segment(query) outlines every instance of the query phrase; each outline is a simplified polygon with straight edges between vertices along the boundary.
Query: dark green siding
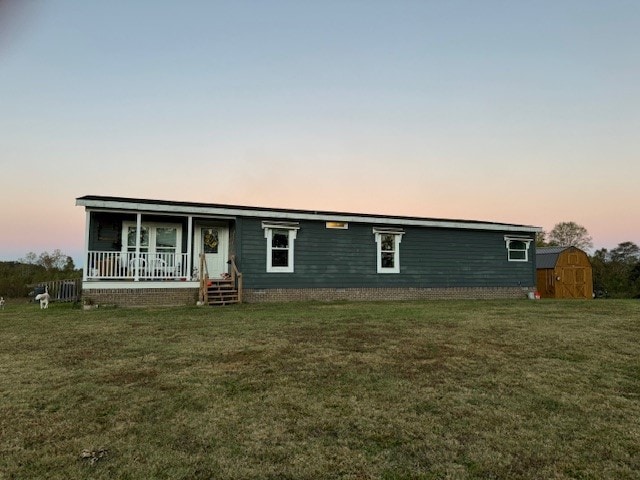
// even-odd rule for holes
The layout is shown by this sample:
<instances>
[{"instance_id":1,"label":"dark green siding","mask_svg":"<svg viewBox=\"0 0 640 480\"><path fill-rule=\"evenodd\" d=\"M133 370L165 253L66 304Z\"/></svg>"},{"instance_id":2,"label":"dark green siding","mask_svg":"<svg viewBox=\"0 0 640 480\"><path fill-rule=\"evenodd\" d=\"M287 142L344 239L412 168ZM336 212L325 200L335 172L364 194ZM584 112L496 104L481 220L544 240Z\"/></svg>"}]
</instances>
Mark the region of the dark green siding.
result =
<instances>
[{"instance_id":1,"label":"dark green siding","mask_svg":"<svg viewBox=\"0 0 640 480\"><path fill-rule=\"evenodd\" d=\"M261 223L263 219L237 218L235 224L231 221L230 253L236 255L238 267L243 274L245 287L256 289L281 288L336 288L407 287L423 288L460 287L529 287L535 285L535 242L531 243L528 262L508 262L504 237L509 232L397 226L405 231L400 246L400 273L377 274L376 269L377 248L372 224L350 223L348 230L326 229L323 221L300 221L295 242L294 273L266 273L267 246ZM135 214L118 214L103 212L92 212L89 236L89 250L106 251L120 251L122 221L135 221ZM187 251L187 219L171 216L143 215L143 222L179 223L183 226L182 251Z\"/></svg>"},{"instance_id":2,"label":"dark green siding","mask_svg":"<svg viewBox=\"0 0 640 480\"><path fill-rule=\"evenodd\" d=\"M371 224L350 223L348 230L326 229L325 222L301 221L295 242L294 273L266 273L267 246L260 219L238 219L237 251L239 268L243 272L245 288L315 288L386 287L506 287L535 285L534 250L533 241L530 248L528 262L508 262L504 237L509 232L410 227L402 227L405 231L400 246L400 274L387 273L381 274L376 273L376 260L377 248Z\"/></svg>"}]
</instances>

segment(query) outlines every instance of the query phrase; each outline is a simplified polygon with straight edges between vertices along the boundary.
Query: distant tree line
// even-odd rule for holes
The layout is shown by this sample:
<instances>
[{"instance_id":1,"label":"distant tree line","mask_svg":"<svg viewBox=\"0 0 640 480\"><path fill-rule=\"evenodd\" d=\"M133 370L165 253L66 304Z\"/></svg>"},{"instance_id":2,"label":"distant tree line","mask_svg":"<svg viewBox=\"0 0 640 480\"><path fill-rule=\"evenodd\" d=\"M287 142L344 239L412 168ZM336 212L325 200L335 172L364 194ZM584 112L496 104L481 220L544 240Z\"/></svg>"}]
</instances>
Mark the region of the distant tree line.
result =
<instances>
[{"instance_id":1,"label":"distant tree line","mask_svg":"<svg viewBox=\"0 0 640 480\"><path fill-rule=\"evenodd\" d=\"M610 251L604 248L596 251L590 258L592 263L594 283L594 290L598 296L609 296L615 298L640 298L640 248L634 242L623 242Z\"/></svg>"},{"instance_id":2,"label":"distant tree line","mask_svg":"<svg viewBox=\"0 0 640 480\"><path fill-rule=\"evenodd\" d=\"M72 258L56 248L52 253L44 252L38 255L30 251L25 257L15 261L0 262L0 296L11 298L26 297L32 289L30 285L48 281L80 278L82 274L81 269L76 269Z\"/></svg>"},{"instance_id":3,"label":"distant tree line","mask_svg":"<svg viewBox=\"0 0 640 480\"><path fill-rule=\"evenodd\" d=\"M633 242L627 241L618 244L618 246L610 251L604 248L595 251L590 257L593 273L594 293L600 297L625 298L640 298L640 247ZM586 228L573 222L560 222L549 233L545 232L539 233L536 240L537 246L574 246L588 252L593 246L592 240Z\"/></svg>"}]
</instances>

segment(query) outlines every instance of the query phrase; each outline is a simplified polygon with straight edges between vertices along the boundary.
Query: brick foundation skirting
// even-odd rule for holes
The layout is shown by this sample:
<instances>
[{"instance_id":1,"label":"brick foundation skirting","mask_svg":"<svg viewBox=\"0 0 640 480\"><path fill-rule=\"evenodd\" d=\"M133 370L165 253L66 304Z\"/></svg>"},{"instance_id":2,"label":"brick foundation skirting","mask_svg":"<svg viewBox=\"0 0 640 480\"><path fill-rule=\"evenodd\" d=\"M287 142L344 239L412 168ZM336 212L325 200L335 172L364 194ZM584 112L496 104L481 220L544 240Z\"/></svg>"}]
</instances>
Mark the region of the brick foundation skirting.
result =
<instances>
[{"instance_id":1,"label":"brick foundation skirting","mask_svg":"<svg viewBox=\"0 0 640 480\"><path fill-rule=\"evenodd\" d=\"M534 292L535 286L528 287L462 287L440 288L314 288L292 289L245 289L243 293L243 301L248 303L269 302L304 301L312 300L321 301L350 300L356 301L397 300L465 299L519 299L526 298L529 292Z\"/></svg>"},{"instance_id":2,"label":"brick foundation skirting","mask_svg":"<svg viewBox=\"0 0 640 480\"><path fill-rule=\"evenodd\" d=\"M82 300L85 305L111 305L132 307L133 306L172 306L195 305L199 293L198 288L159 289L149 288L120 288L116 289L87 289L83 291Z\"/></svg>"},{"instance_id":3,"label":"brick foundation skirting","mask_svg":"<svg viewBox=\"0 0 640 480\"><path fill-rule=\"evenodd\" d=\"M312 288L290 289L244 289L243 294L243 301L249 303L303 301L334 301L338 300L367 301L458 299L513 299L526 298L529 292L533 292L535 287L463 287L441 288ZM136 289L123 288L121 289L96 289L84 290L82 298L84 305L150 306L171 306L194 305L198 297L198 288L163 289L145 288Z\"/></svg>"}]
</instances>

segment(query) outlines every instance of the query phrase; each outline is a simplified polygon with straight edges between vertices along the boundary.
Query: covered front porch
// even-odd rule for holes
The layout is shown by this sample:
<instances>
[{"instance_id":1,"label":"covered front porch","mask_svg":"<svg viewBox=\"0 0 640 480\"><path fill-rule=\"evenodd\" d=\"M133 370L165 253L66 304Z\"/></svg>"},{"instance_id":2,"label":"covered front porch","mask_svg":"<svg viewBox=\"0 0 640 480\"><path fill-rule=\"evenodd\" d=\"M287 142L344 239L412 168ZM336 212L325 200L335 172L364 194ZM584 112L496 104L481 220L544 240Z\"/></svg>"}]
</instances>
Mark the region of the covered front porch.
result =
<instances>
[{"instance_id":1,"label":"covered front porch","mask_svg":"<svg viewBox=\"0 0 640 480\"><path fill-rule=\"evenodd\" d=\"M159 282L170 281L197 282L205 278L225 278L233 272L229 262L234 253L232 238L235 222L229 218L207 218L198 216L118 211L99 211L87 210L85 242L86 259L83 271L83 281L88 283L95 282Z\"/></svg>"},{"instance_id":2,"label":"covered front porch","mask_svg":"<svg viewBox=\"0 0 640 480\"><path fill-rule=\"evenodd\" d=\"M242 276L236 264L236 232L240 228L235 212L225 208L212 208L208 205L126 198L85 196L76 199L76 204L85 207L86 218L82 288L83 301L89 305L189 305L193 302L211 305L224 305L242 302Z\"/></svg>"}]
</instances>

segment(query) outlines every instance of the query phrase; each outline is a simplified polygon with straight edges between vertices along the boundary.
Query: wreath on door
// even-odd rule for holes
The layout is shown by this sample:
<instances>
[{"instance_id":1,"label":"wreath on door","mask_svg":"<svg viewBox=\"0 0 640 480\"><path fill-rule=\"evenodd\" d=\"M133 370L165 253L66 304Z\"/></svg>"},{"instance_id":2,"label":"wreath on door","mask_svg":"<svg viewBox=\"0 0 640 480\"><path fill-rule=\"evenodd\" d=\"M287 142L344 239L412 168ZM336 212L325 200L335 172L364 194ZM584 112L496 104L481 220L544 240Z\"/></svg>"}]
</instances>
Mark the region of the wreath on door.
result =
<instances>
[{"instance_id":1,"label":"wreath on door","mask_svg":"<svg viewBox=\"0 0 640 480\"><path fill-rule=\"evenodd\" d=\"M218 237L218 232L214 230L209 230L204 233L203 242L207 250L216 250L219 242Z\"/></svg>"}]
</instances>

